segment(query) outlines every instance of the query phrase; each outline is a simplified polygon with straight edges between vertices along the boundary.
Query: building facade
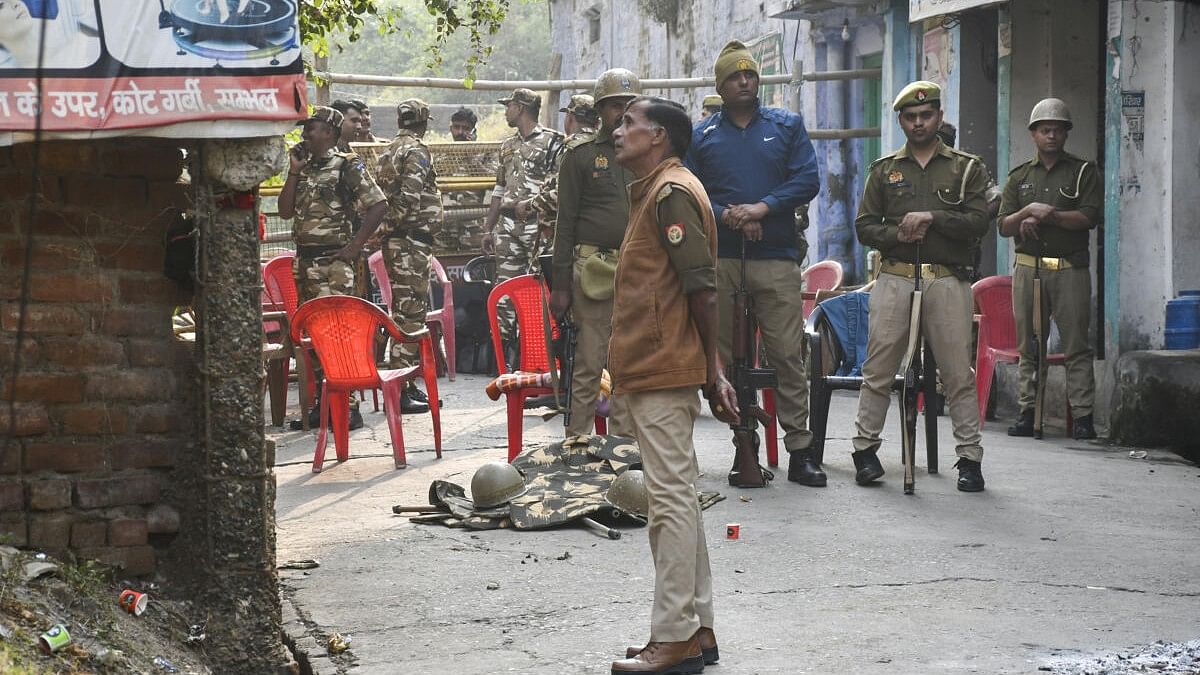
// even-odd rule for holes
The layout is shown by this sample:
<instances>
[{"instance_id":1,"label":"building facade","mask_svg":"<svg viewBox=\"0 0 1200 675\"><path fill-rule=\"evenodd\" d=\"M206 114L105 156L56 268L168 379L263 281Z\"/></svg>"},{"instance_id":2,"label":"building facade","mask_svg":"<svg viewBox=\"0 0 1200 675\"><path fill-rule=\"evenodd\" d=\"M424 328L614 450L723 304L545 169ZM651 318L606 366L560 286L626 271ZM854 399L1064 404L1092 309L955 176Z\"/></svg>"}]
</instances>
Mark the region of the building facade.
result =
<instances>
[{"instance_id":1,"label":"building facade","mask_svg":"<svg viewBox=\"0 0 1200 675\"><path fill-rule=\"evenodd\" d=\"M781 95L764 90L764 104L786 106L803 113L809 130L880 128L879 138L815 141L824 188L811 208L810 260L835 259L842 263L850 280L863 281L868 271L852 229L865 169L873 159L900 146L904 140L889 103L906 82L925 78L942 84L945 119L958 128L958 147L981 156L999 181L1034 152L1026 127L1030 110L1039 99L1052 96L1066 100L1075 120L1067 150L1098 163L1105 175L1105 222L1092 234L1093 327L1098 379L1097 419L1105 426L1115 390L1117 361L1125 353L1162 348L1165 334L1164 303L1183 290L1200 288L1200 266L1191 263L1200 251L1200 199L1190 184L1198 173L1200 81L1193 72L1200 59L1200 3L1184 0L780 0L757 3L678 0L552 0L553 47L563 55L563 79L593 77L607 67L624 66L647 78L708 77L719 48L734 37L755 46L759 59L785 73L881 68L879 79L808 82ZM996 238L994 227L984 244L983 274L1009 274L1014 259L1011 241ZM695 110L706 89L659 91Z\"/></svg>"}]
</instances>

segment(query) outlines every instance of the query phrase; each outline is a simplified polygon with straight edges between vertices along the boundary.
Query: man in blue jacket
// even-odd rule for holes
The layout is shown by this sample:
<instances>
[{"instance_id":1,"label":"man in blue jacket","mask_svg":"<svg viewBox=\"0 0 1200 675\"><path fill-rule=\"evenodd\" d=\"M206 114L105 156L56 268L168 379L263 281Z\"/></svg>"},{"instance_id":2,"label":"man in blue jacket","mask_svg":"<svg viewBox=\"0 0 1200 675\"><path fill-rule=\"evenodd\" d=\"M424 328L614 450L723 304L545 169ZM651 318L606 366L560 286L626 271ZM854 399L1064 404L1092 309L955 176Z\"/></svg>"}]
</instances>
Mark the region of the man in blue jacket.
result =
<instances>
[{"instance_id":1,"label":"man in blue jacket","mask_svg":"<svg viewBox=\"0 0 1200 675\"><path fill-rule=\"evenodd\" d=\"M802 345L804 337L801 254L798 250L795 211L815 197L819 190L817 158L800 115L782 109L759 106L759 66L743 43L733 40L723 48L715 63L717 90L723 101L721 110L696 124L686 164L701 181L709 195L718 226L718 284L720 357L729 364L732 346L732 292L740 285L742 244L745 238L747 291L751 294L769 364L777 370L777 415L785 434L785 446L790 454L788 480L815 487L826 486L826 475L810 452L813 436L808 429L809 395Z\"/></svg>"}]
</instances>

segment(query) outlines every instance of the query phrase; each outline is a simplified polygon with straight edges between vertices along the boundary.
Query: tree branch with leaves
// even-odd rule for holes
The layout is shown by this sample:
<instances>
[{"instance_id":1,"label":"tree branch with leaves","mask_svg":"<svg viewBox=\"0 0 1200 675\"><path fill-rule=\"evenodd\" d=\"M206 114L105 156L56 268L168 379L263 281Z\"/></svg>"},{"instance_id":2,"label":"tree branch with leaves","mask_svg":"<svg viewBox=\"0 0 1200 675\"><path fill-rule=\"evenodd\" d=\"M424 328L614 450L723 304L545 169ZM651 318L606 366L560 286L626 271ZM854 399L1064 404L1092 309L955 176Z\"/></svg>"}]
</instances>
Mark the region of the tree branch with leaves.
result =
<instances>
[{"instance_id":1,"label":"tree branch with leaves","mask_svg":"<svg viewBox=\"0 0 1200 675\"><path fill-rule=\"evenodd\" d=\"M342 51L346 43L357 42L370 23L376 24L381 34L399 33L402 8L386 0L303 0L300 4L299 22L302 42L317 56L328 56L332 50ZM460 30L468 31L471 50L464 65L465 79L469 83L475 79L477 67L487 62L493 48L488 39L498 32L509 10L510 0L421 0L434 22L434 42L429 47L428 67L435 68L443 64L443 49L450 37Z\"/></svg>"}]
</instances>

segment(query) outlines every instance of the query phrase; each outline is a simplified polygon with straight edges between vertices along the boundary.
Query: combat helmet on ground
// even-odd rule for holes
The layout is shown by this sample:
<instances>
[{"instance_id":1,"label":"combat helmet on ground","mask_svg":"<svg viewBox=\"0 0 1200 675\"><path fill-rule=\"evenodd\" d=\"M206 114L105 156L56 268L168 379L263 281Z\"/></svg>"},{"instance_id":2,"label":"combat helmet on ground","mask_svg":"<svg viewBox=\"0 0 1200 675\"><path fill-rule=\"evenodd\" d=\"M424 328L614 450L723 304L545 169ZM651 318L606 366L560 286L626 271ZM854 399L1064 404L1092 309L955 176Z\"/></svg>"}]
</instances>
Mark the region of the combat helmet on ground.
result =
<instances>
[{"instance_id":1,"label":"combat helmet on ground","mask_svg":"<svg viewBox=\"0 0 1200 675\"><path fill-rule=\"evenodd\" d=\"M1038 122L1055 121L1062 122L1069 131L1073 126L1069 109L1065 102L1057 98L1047 98L1038 102L1031 111L1028 128L1033 129Z\"/></svg>"},{"instance_id":2,"label":"combat helmet on ground","mask_svg":"<svg viewBox=\"0 0 1200 675\"><path fill-rule=\"evenodd\" d=\"M643 470L631 469L623 472L614 479L609 488L606 495L607 501L624 513L644 519L648 517L648 495Z\"/></svg>"},{"instance_id":3,"label":"combat helmet on ground","mask_svg":"<svg viewBox=\"0 0 1200 675\"><path fill-rule=\"evenodd\" d=\"M494 461L483 465L475 473L471 482L471 496L475 506L479 508L489 508L501 505L523 494L527 490L523 475L509 463L500 461Z\"/></svg>"}]
</instances>

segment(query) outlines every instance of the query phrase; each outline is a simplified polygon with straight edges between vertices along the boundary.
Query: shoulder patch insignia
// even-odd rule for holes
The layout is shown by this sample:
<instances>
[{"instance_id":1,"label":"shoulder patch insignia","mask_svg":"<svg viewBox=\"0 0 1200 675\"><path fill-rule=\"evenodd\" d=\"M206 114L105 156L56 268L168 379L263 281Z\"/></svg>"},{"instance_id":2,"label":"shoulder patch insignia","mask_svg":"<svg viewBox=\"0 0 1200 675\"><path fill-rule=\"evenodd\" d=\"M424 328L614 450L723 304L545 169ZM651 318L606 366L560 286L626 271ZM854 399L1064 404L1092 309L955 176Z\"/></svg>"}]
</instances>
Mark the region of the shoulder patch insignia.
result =
<instances>
[{"instance_id":1,"label":"shoulder patch insignia","mask_svg":"<svg viewBox=\"0 0 1200 675\"><path fill-rule=\"evenodd\" d=\"M609 163L608 158L602 155L598 155L594 161L594 168L598 170L607 170L609 167Z\"/></svg>"},{"instance_id":2,"label":"shoulder patch insignia","mask_svg":"<svg viewBox=\"0 0 1200 675\"><path fill-rule=\"evenodd\" d=\"M661 202L667 198L671 194L672 190L672 184L668 184L663 186L663 187L657 195L656 198L656 203Z\"/></svg>"},{"instance_id":3,"label":"shoulder patch insignia","mask_svg":"<svg viewBox=\"0 0 1200 675\"><path fill-rule=\"evenodd\" d=\"M680 246L683 242L685 238L685 230L682 223L674 223L667 226L665 230L666 240L673 246Z\"/></svg>"}]
</instances>

